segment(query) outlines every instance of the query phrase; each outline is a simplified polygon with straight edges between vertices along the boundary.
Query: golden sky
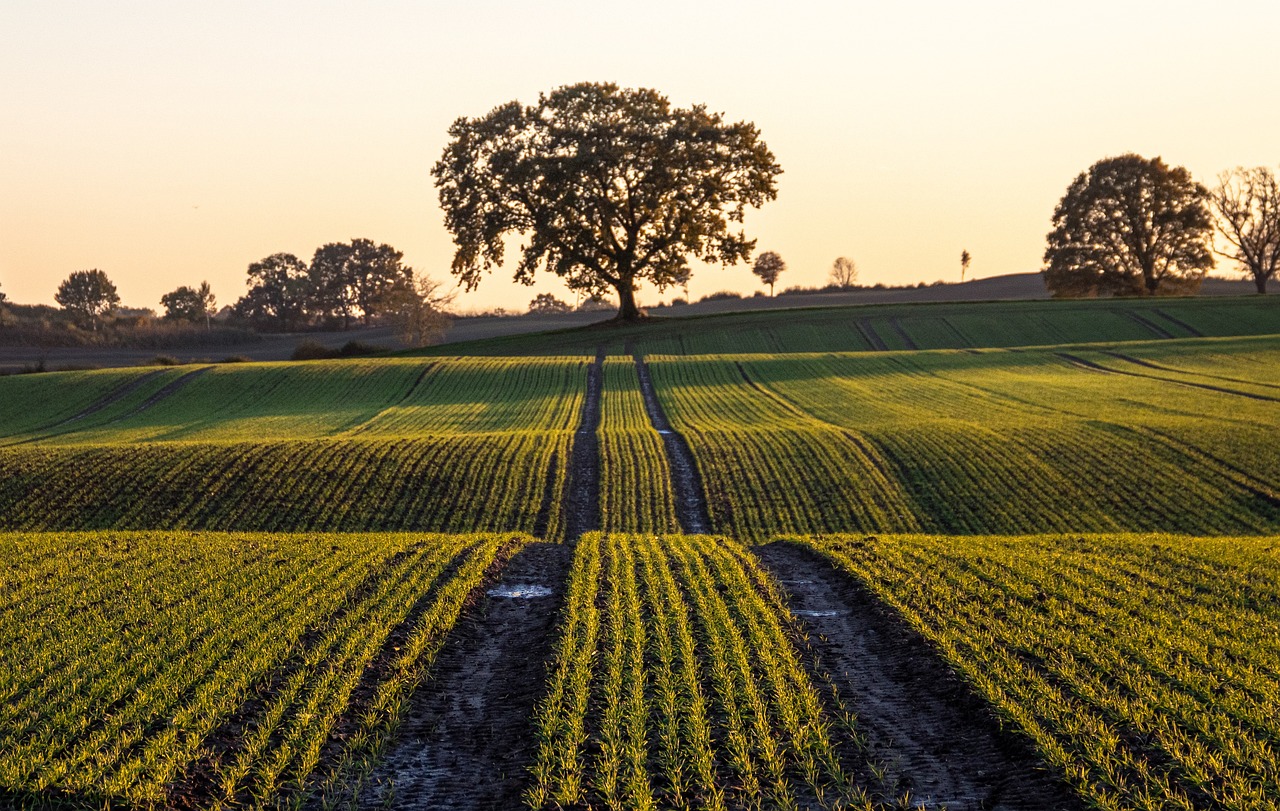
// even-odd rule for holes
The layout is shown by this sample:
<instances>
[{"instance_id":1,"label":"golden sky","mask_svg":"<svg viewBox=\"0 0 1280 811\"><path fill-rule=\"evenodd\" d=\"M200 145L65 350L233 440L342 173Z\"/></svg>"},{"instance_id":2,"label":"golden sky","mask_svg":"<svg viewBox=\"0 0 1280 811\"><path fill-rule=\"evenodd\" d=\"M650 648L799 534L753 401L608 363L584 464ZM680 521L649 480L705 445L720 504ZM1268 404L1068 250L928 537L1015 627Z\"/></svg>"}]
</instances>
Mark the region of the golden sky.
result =
<instances>
[{"instance_id":1,"label":"golden sky","mask_svg":"<svg viewBox=\"0 0 1280 811\"><path fill-rule=\"evenodd\" d=\"M784 169L777 200L748 218L748 232L789 263L778 287L822 284L836 255L856 259L863 283L958 279L960 250L969 249L976 277L1038 270L1052 209L1072 178L1098 158L1133 151L1187 167L1206 184L1232 165L1280 165L1280 67L1275 42L1280 6L1275 0L1224 2L797 2L662 0L641 3L547 2L172 2L4 0L0 14L0 289L18 302L50 302L59 281L75 270L100 267L115 281L126 305L156 307L163 292L207 279L223 304L242 295L247 264L279 250L307 258L322 243L364 237L393 244L416 269L446 278L452 250L429 175L452 120L565 84L589 80L658 88L679 105L698 103L756 123ZM501 274L488 279L459 305L522 309L537 292L561 290L552 278L530 289ZM759 289L746 267L698 269L689 292Z\"/></svg>"}]
</instances>

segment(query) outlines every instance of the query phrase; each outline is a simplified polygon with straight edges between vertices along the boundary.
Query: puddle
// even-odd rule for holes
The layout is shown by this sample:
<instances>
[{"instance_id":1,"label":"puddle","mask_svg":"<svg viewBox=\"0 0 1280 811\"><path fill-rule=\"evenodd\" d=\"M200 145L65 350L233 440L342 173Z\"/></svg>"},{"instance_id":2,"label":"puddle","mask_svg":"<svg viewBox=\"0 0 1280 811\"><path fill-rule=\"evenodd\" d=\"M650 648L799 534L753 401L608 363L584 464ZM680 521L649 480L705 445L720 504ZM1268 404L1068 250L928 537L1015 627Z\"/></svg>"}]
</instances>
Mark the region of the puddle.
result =
<instances>
[{"instance_id":1,"label":"puddle","mask_svg":"<svg viewBox=\"0 0 1280 811\"><path fill-rule=\"evenodd\" d=\"M672 435L676 432L666 429L656 429L660 435Z\"/></svg>"},{"instance_id":2,"label":"puddle","mask_svg":"<svg viewBox=\"0 0 1280 811\"><path fill-rule=\"evenodd\" d=\"M495 587L486 593L492 597L515 599L531 599L551 596L553 592L551 588L545 586L532 584L514 584Z\"/></svg>"},{"instance_id":3,"label":"puddle","mask_svg":"<svg viewBox=\"0 0 1280 811\"><path fill-rule=\"evenodd\" d=\"M816 581L809 579L793 579L789 580L780 580L781 583L787 585L809 585L815 583Z\"/></svg>"},{"instance_id":4,"label":"puddle","mask_svg":"<svg viewBox=\"0 0 1280 811\"><path fill-rule=\"evenodd\" d=\"M792 612L795 616L815 618L820 618L840 616L848 614L848 610L793 610Z\"/></svg>"}]
</instances>

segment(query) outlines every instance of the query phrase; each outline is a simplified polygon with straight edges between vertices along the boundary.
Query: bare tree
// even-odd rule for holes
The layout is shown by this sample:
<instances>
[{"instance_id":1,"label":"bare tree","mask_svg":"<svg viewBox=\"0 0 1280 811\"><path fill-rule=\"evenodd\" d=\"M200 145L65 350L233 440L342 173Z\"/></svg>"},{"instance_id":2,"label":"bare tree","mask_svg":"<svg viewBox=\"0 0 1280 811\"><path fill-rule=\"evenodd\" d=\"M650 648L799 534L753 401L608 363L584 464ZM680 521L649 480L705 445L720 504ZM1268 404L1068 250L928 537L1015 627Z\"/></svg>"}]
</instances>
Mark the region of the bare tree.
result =
<instances>
[{"instance_id":1,"label":"bare tree","mask_svg":"<svg viewBox=\"0 0 1280 811\"><path fill-rule=\"evenodd\" d=\"M781 273L786 270L786 264L777 252L767 251L758 255L752 269L752 273L761 279L762 283L767 284L770 288L770 296L774 296L774 287Z\"/></svg>"},{"instance_id":2,"label":"bare tree","mask_svg":"<svg viewBox=\"0 0 1280 811\"><path fill-rule=\"evenodd\" d=\"M856 263L848 257L838 257L833 263L830 273L831 284L841 289L851 289L857 282L857 270Z\"/></svg>"},{"instance_id":3,"label":"bare tree","mask_svg":"<svg viewBox=\"0 0 1280 811\"><path fill-rule=\"evenodd\" d=\"M1265 294L1267 281L1275 278L1280 267L1280 187L1273 172L1267 167L1248 169L1238 167L1220 175L1218 184L1210 193L1210 201L1217 215L1219 231L1232 248L1229 252L1214 251L1220 255L1235 260L1253 280L1259 294Z\"/></svg>"},{"instance_id":4,"label":"bare tree","mask_svg":"<svg viewBox=\"0 0 1280 811\"><path fill-rule=\"evenodd\" d=\"M443 308L453 299L454 294L442 292L443 283L432 279L424 274L418 275L409 270L410 278L402 280L383 294L378 301L378 306L381 311L388 314L401 339L412 348L426 346L441 340L449 327L450 318Z\"/></svg>"},{"instance_id":5,"label":"bare tree","mask_svg":"<svg viewBox=\"0 0 1280 811\"><path fill-rule=\"evenodd\" d=\"M961 270L961 282L964 283L965 276L971 262L971 256L967 249L963 249L960 258Z\"/></svg>"}]
</instances>

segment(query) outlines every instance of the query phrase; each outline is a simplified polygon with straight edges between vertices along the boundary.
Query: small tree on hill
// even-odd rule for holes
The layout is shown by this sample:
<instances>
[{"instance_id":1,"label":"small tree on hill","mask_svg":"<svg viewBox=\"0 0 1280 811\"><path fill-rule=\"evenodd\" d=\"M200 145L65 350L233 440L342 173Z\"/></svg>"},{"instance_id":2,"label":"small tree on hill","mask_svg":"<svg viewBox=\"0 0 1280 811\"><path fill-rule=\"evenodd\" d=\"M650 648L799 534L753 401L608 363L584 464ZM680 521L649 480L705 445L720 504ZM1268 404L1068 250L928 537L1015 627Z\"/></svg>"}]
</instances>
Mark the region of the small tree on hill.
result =
<instances>
[{"instance_id":1,"label":"small tree on hill","mask_svg":"<svg viewBox=\"0 0 1280 811\"><path fill-rule=\"evenodd\" d=\"M855 286L857 279L857 268L855 262L847 257L840 257L834 260L829 276L831 284L838 288L847 290Z\"/></svg>"},{"instance_id":2,"label":"small tree on hill","mask_svg":"<svg viewBox=\"0 0 1280 811\"><path fill-rule=\"evenodd\" d=\"M1265 294L1267 281L1274 278L1280 270L1280 186L1270 168L1260 167L1252 169L1236 168L1219 176L1219 184L1210 192L1210 200L1218 216L1219 230L1231 247L1231 252L1219 254L1235 260L1252 279L1259 294Z\"/></svg>"},{"instance_id":3,"label":"small tree on hill","mask_svg":"<svg viewBox=\"0 0 1280 811\"><path fill-rule=\"evenodd\" d=\"M1208 205L1208 192L1184 167L1169 167L1159 158L1147 159L1133 153L1099 161L1075 179L1055 210L1044 259L1043 280L1053 296L1146 295L1194 292L1214 262L1209 245L1213 227Z\"/></svg>"},{"instance_id":4,"label":"small tree on hill","mask_svg":"<svg viewBox=\"0 0 1280 811\"><path fill-rule=\"evenodd\" d=\"M166 308L165 318L171 320L184 320L194 322L205 321L207 328L211 326L211 319L216 309L216 300L207 281L196 288L182 286L173 291L162 296L160 302Z\"/></svg>"},{"instance_id":5,"label":"small tree on hill","mask_svg":"<svg viewBox=\"0 0 1280 811\"><path fill-rule=\"evenodd\" d=\"M532 315L552 315L569 313L573 309L571 305L559 299L550 293L540 293L530 302L528 313Z\"/></svg>"},{"instance_id":6,"label":"small tree on hill","mask_svg":"<svg viewBox=\"0 0 1280 811\"><path fill-rule=\"evenodd\" d=\"M963 249L960 258L961 270L961 282L964 282L965 276L971 262L971 256L967 249Z\"/></svg>"},{"instance_id":7,"label":"small tree on hill","mask_svg":"<svg viewBox=\"0 0 1280 811\"><path fill-rule=\"evenodd\" d=\"M619 300L618 319L631 320L643 317L635 301L636 283L649 282L661 291L688 281L688 257L728 265L748 258L755 243L731 227L742 222L745 210L776 198L775 177L782 171L752 123L728 123L701 105L674 109L666 98L652 89L623 89L613 84L581 83L543 94L533 107L510 101L478 119L459 118L449 130L451 140L433 171L447 225L457 247L451 270L469 290L475 288L483 274L503 262L506 235L526 235L515 279L529 285L540 267L564 279L570 289L595 295L615 290Z\"/></svg>"},{"instance_id":8,"label":"small tree on hill","mask_svg":"<svg viewBox=\"0 0 1280 811\"><path fill-rule=\"evenodd\" d=\"M116 288L103 271L96 269L74 272L61 283L55 296L57 303L78 318L89 322L96 331L99 318L110 313L121 302Z\"/></svg>"},{"instance_id":9,"label":"small tree on hill","mask_svg":"<svg viewBox=\"0 0 1280 811\"><path fill-rule=\"evenodd\" d=\"M774 296L774 287L781 273L786 270L786 264L777 252L767 251L758 255L753 265L752 271L763 283L768 285L770 289L770 296Z\"/></svg>"}]
</instances>

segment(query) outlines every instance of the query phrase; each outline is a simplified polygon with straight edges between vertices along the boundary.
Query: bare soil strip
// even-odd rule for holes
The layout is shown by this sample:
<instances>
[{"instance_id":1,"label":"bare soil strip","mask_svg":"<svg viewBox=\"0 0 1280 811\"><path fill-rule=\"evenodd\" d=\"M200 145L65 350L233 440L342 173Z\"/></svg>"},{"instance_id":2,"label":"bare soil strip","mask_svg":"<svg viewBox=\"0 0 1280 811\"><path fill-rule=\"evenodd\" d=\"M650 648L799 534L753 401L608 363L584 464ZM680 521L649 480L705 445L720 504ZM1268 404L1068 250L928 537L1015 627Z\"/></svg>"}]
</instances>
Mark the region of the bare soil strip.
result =
<instances>
[{"instance_id":1,"label":"bare soil strip","mask_svg":"<svg viewBox=\"0 0 1280 811\"><path fill-rule=\"evenodd\" d=\"M600 422L600 405L603 383L604 349L598 347L595 361L588 369L587 389L581 412L579 426L574 437L566 483L564 506L565 537L572 541L586 532L598 530L601 525L599 506L599 443L597 433Z\"/></svg>"},{"instance_id":2,"label":"bare soil strip","mask_svg":"<svg viewBox=\"0 0 1280 811\"><path fill-rule=\"evenodd\" d=\"M416 692L399 729L398 741L375 770L360 799L361 807L385 809L479 809L518 808L528 782L526 769L536 751L532 712L544 689L546 665L572 554L570 546L535 542L516 555L505 568L497 587L540 585L551 587L552 596L523 599L484 595L480 604L463 616L438 658L432 678Z\"/></svg>"},{"instance_id":3,"label":"bare soil strip","mask_svg":"<svg viewBox=\"0 0 1280 811\"><path fill-rule=\"evenodd\" d=\"M1194 388L1243 397L1256 400L1274 402L1280 402L1280 398L1263 395L1209 384L1180 380L1176 380L1156 375L1152 375L1117 369L1105 366L1065 353L1056 353L1058 357L1062 358L1075 365L1093 371L1134 377Z\"/></svg>"},{"instance_id":4,"label":"bare soil strip","mask_svg":"<svg viewBox=\"0 0 1280 811\"><path fill-rule=\"evenodd\" d=\"M553 452L550 458L546 475L546 481L538 513L536 517L533 533L535 537L546 538L555 494L555 482L559 461L558 452Z\"/></svg>"},{"instance_id":5,"label":"bare soil strip","mask_svg":"<svg viewBox=\"0 0 1280 811\"><path fill-rule=\"evenodd\" d=\"M875 351L887 351L888 347L876 332L870 323L868 319L860 319L857 323L859 329L868 342Z\"/></svg>"},{"instance_id":6,"label":"bare soil strip","mask_svg":"<svg viewBox=\"0 0 1280 811\"><path fill-rule=\"evenodd\" d=\"M911 807L965 811L988 809L1040 811L1081 808L1067 787L1059 785L1027 743L1001 727L990 708L940 658L925 639L854 580L812 552L781 541L755 549L757 556L783 587L791 607L808 633L819 672L830 673L846 708L856 714L856 728L866 736L868 754L884 768L878 800L892 803L909 791Z\"/></svg>"},{"instance_id":7,"label":"bare soil strip","mask_svg":"<svg viewBox=\"0 0 1280 811\"><path fill-rule=\"evenodd\" d=\"M634 354L635 366L647 412L652 426L661 436L671 472L677 518L684 534L704 534L711 532L711 522L702 484L692 453L684 437L671 427L656 395L647 365L640 354Z\"/></svg>"},{"instance_id":8,"label":"bare soil strip","mask_svg":"<svg viewBox=\"0 0 1280 811\"><path fill-rule=\"evenodd\" d=\"M1157 324L1137 313L1132 311L1125 311L1125 315L1131 320L1142 326L1159 338L1164 339L1173 339L1175 336Z\"/></svg>"},{"instance_id":9,"label":"bare soil strip","mask_svg":"<svg viewBox=\"0 0 1280 811\"><path fill-rule=\"evenodd\" d=\"M1184 330L1192 337L1204 337L1203 333L1192 326L1161 309L1154 309L1153 313Z\"/></svg>"},{"instance_id":10,"label":"bare soil strip","mask_svg":"<svg viewBox=\"0 0 1280 811\"><path fill-rule=\"evenodd\" d=\"M891 325L906 347L910 350L918 350L918 347L912 339L901 325L900 321L896 316L889 319Z\"/></svg>"}]
</instances>

